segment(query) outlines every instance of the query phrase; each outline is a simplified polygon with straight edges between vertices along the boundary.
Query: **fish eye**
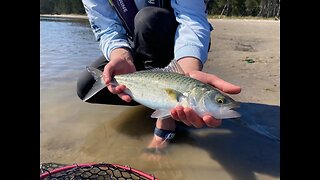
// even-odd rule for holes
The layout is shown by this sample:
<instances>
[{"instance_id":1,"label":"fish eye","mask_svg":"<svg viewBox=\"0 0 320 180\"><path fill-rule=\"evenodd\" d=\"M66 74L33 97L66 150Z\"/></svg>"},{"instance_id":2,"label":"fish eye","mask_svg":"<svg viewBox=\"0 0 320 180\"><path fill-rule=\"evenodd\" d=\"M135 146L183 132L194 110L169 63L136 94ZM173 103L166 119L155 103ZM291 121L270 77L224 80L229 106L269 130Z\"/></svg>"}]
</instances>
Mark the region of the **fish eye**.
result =
<instances>
[{"instance_id":1,"label":"fish eye","mask_svg":"<svg viewBox=\"0 0 320 180\"><path fill-rule=\"evenodd\" d=\"M224 103L224 98L220 97L219 96L216 100L217 103L222 104Z\"/></svg>"}]
</instances>

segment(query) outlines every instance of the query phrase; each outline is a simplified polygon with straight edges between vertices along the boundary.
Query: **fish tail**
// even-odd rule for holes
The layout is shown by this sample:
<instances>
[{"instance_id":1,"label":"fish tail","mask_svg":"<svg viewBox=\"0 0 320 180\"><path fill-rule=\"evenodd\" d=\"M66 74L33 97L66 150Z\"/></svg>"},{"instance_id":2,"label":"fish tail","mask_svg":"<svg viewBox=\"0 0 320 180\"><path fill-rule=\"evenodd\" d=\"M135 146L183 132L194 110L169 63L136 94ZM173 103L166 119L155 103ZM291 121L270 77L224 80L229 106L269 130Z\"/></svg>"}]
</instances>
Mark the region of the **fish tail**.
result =
<instances>
[{"instance_id":1,"label":"fish tail","mask_svg":"<svg viewBox=\"0 0 320 180\"><path fill-rule=\"evenodd\" d=\"M87 101L89 99L101 90L106 87L106 85L102 77L102 71L91 66L87 66L89 67L86 67L87 71L94 77L95 81L95 82L92 87L83 99L83 101Z\"/></svg>"}]
</instances>

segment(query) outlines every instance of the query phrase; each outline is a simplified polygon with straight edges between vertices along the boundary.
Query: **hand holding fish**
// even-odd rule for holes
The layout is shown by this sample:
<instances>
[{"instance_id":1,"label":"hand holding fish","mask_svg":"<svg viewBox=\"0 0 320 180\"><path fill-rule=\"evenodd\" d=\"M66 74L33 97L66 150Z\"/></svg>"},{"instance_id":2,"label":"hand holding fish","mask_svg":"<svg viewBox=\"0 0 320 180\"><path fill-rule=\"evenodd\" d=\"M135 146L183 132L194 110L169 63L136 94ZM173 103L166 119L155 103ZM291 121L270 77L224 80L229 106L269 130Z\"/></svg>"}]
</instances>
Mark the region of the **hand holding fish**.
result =
<instances>
[{"instance_id":1,"label":"hand holding fish","mask_svg":"<svg viewBox=\"0 0 320 180\"><path fill-rule=\"evenodd\" d=\"M113 50L111 54L110 55L110 61L104 68L103 74L103 78L106 84L109 91L114 94L118 94L119 97L123 100L127 102L131 102L131 97L123 92L126 88L124 85L121 85L115 86L111 84L112 78L112 76L122 74L132 73L136 71L136 69L133 63L133 59L131 54L129 50L122 48L118 48L114 50Z\"/></svg>"},{"instance_id":2,"label":"hand holding fish","mask_svg":"<svg viewBox=\"0 0 320 180\"><path fill-rule=\"evenodd\" d=\"M194 78L203 82L204 83L209 84L213 86L226 93L231 94L237 94L241 92L241 87L237 86L223 80L215 75L207 73L200 71L192 71L186 74L186 75L190 77Z\"/></svg>"},{"instance_id":3,"label":"hand holding fish","mask_svg":"<svg viewBox=\"0 0 320 180\"><path fill-rule=\"evenodd\" d=\"M197 128L200 128L206 125L209 127L216 127L221 125L221 119L216 119L210 115L206 115L201 118L190 108L186 107L178 106L177 107L171 110L171 117L178 121L181 121L187 125L190 126L192 125ZM221 79L215 75L207 73L200 71L192 71L186 74L186 75L198 80L199 80L207 84L209 84L217 88L226 93L233 94L237 94L241 92L241 88L232 84Z\"/></svg>"}]
</instances>

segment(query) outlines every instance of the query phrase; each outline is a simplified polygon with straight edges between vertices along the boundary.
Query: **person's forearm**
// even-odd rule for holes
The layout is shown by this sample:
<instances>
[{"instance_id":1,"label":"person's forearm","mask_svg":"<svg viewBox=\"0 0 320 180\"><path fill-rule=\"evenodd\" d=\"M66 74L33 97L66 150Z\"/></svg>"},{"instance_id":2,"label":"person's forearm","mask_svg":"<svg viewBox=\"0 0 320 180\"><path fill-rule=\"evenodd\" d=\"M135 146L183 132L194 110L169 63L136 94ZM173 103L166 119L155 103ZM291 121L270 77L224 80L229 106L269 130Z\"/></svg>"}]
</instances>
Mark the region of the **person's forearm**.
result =
<instances>
[{"instance_id":1,"label":"person's forearm","mask_svg":"<svg viewBox=\"0 0 320 180\"><path fill-rule=\"evenodd\" d=\"M121 21L117 14L108 1L104 0L82 0L83 4L86 9L86 11L92 30L97 41L99 41L99 46L103 54L107 60L110 60L110 55L113 50L120 47L125 47L130 48L129 42L128 42L125 29L122 25Z\"/></svg>"},{"instance_id":2,"label":"person's forearm","mask_svg":"<svg viewBox=\"0 0 320 180\"><path fill-rule=\"evenodd\" d=\"M178 25L177 30L175 36L174 55L174 59L180 59L186 57L193 57L197 58L204 64L208 58L208 52L210 40L210 34L212 29L210 23L208 22L207 15L205 12L206 7L204 1L192 0L177 0L175 1L171 1L172 8L174 9L175 14Z\"/></svg>"},{"instance_id":3,"label":"person's forearm","mask_svg":"<svg viewBox=\"0 0 320 180\"><path fill-rule=\"evenodd\" d=\"M201 71L202 69L202 64L199 60L199 59L192 57L185 57L180 59L179 58L178 63L181 67L185 73L190 73L188 72L196 70Z\"/></svg>"}]
</instances>

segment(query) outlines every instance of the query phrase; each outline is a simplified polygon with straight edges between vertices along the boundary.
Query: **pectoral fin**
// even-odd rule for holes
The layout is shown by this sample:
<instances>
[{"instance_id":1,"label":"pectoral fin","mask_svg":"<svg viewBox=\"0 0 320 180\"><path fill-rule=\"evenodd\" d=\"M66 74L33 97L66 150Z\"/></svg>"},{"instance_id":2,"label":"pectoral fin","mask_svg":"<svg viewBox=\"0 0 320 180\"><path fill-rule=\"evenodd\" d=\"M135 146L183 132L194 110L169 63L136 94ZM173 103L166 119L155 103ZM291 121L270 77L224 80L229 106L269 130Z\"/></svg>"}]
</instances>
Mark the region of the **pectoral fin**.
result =
<instances>
[{"instance_id":1,"label":"pectoral fin","mask_svg":"<svg viewBox=\"0 0 320 180\"><path fill-rule=\"evenodd\" d=\"M166 88L165 90L169 97L173 100L179 102L179 99L184 96L182 93L175 90L174 89Z\"/></svg>"},{"instance_id":2,"label":"pectoral fin","mask_svg":"<svg viewBox=\"0 0 320 180\"><path fill-rule=\"evenodd\" d=\"M150 116L153 118L167 118L171 116L170 111L171 110L165 109L159 109L155 111L154 111L152 115Z\"/></svg>"}]
</instances>

